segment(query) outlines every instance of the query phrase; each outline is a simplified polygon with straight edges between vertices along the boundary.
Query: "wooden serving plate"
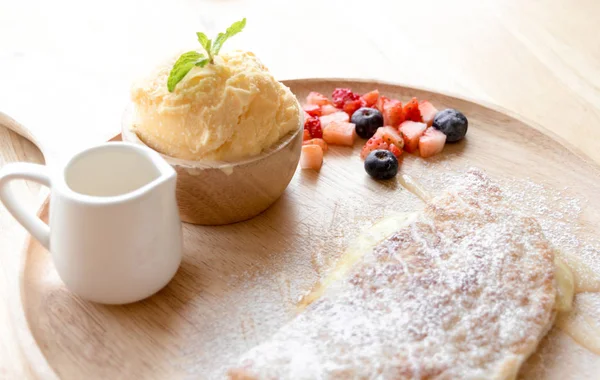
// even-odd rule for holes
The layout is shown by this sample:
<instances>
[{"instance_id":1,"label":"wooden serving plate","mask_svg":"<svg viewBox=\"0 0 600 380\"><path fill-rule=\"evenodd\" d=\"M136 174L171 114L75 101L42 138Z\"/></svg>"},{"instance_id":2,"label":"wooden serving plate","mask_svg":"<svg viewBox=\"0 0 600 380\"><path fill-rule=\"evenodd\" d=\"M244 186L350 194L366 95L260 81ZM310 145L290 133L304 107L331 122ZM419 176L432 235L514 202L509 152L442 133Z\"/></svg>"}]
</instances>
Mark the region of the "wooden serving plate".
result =
<instances>
[{"instance_id":1,"label":"wooden serving plate","mask_svg":"<svg viewBox=\"0 0 600 380\"><path fill-rule=\"evenodd\" d=\"M83 301L66 290L55 271L50 256L35 240L30 239L25 246L21 276L23 317L14 321L30 333L27 354L35 373L44 378L55 376L65 379L219 378L221 368L233 363L240 354L266 339L298 312L297 303L343 252L348 243L363 230L390 213L417 210L423 203L395 181L375 182L365 174L358 153L362 144L358 143L354 148L331 147L320 173L298 170L285 194L267 211L250 220L232 225L211 227L184 225L184 260L178 273L165 289L145 301L123 306L105 306ZM381 93L405 101L413 96L430 100L437 108L454 107L469 117L469 133L463 142L447 146L441 155L426 160L410 155L404 155L401 171L419 180L434 193L443 189L446 178L473 166L483 169L502 186L514 188L515 200L525 200L558 195L534 209L550 228L561 223L570 230L581 247L600 235L600 169L577 152L534 124L524 122L509 113L462 99L425 90L367 81L307 79L285 82L302 101L310 90L330 94L335 87L349 87L360 93L378 88ZM580 378L600 372L600 357L584 349L560 329L554 328L522 370L521 377L557 379ZM557 247L564 250L574 250L572 239ZM48 203L40 209L40 218L47 219ZM600 320L588 320L591 329L600 328ZM594 254L586 254L586 259L594 261ZM587 263L596 269L598 262Z\"/></svg>"}]
</instances>

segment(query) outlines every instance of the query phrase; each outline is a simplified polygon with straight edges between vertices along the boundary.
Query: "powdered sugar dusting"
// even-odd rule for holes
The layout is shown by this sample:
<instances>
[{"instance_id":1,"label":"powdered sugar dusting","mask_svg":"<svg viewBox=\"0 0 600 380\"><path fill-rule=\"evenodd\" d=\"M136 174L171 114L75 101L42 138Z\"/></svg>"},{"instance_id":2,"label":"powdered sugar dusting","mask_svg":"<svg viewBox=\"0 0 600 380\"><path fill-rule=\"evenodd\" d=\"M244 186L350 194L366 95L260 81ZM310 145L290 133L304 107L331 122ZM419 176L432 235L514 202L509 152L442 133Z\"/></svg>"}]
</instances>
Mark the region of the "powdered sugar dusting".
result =
<instances>
[{"instance_id":1,"label":"powdered sugar dusting","mask_svg":"<svg viewBox=\"0 0 600 380\"><path fill-rule=\"evenodd\" d=\"M235 251L250 264L242 270L227 263L218 268L221 274L222 282L211 287L209 283L202 286L198 298L204 293L217 300L201 307L189 304L189 313L194 313L195 323L181 333L187 336L185 345L179 348L181 354L172 365L178 368L190 378L223 379L225 369L232 366L243 353L275 333L282 325L297 316L297 302L335 263L350 241L362 231L372 225L372 221L384 218L392 212L388 208L391 199L399 203L392 208L393 212L414 210L421 202L403 189L386 189L375 183L377 195L389 191L390 197L370 196L371 207L363 207L364 196L349 194L342 199L333 197L336 192L315 188L315 194L320 194L320 205L292 194L289 201L277 203L263 215L254 218L250 224L238 227L244 233L236 234L235 225L226 228L214 227L204 227L207 238L220 242L219 246L213 246L212 252L202 251L204 260L216 257L211 263L221 263L220 250ZM265 242L263 251L256 252L257 240L253 238L253 251L247 251L245 241L250 234ZM294 223L281 223L278 218L294 218ZM327 181L314 182L315 187L328 186ZM284 230L283 225L292 227ZM183 285L191 282L182 280Z\"/></svg>"},{"instance_id":2,"label":"powdered sugar dusting","mask_svg":"<svg viewBox=\"0 0 600 380\"><path fill-rule=\"evenodd\" d=\"M595 379L600 371L600 357L576 343L570 335L555 327L541 343L539 349L525 364L520 373L519 379L536 380L560 380L577 378L578 379ZM600 308L600 293L582 293L577 296L574 307L575 318L585 315L586 322L579 327L584 329L583 333L591 339L595 339L598 343L598 334L594 335L593 329L597 332L600 328L600 316L598 312Z\"/></svg>"},{"instance_id":3,"label":"powdered sugar dusting","mask_svg":"<svg viewBox=\"0 0 600 380\"><path fill-rule=\"evenodd\" d=\"M256 264L246 270L222 273L230 292L219 301L230 306L225 309L215 303L214 310L202 309L206 316L198 316L197 320L206 320L211 325L209 329L200 326L201 335L193 329L183 332L191 337L181 351L183 359L173 365L182 369L192 378L221 379L227 368L231 368L243 353L262 343L264 339L276 333L285 321L291 321L297 314L295 303L321 278L326 277L346 248L349 241L358 234L371 226L373 222L398 211L413 211L422 208L422 203L415 197L389 184L384 184L385 191L368 182L357 187L357 194L349 194L343 198L327 198L332 191L320 187L334 185L322 180L311 182L304 177L303 184L315 186L314 192L325 197L318 203L335 207L317 207L292 194L294 207L303 210L294 230L281 232L282 236L270 234L270 230L279 230L279 225L258 225L262 228L255 232L269 241L269 252L265 251L266 260L256 260ZM577 252L598 274L599 245L581 220L586 211L587 203L571 188L555 188L546 183L537 183L528 179L496 178L502 188L504 196L514 209L535 217L539 222L548 240L566 253ZM442 161L431 164L424 160L417 159L423 167L407 171L435 195L449 186L459 187L466 185L462 174ZM277 210L277 204L271 212L275 215L290 215L291 209ZM472 272L470 277L465 274L461 281L467 283L475 277ZM367 208L360 205L366 198L372 205ZM309 257L297 253L301 251L312 252ZM227 313L227 318L218 318L220 312ZM540 352L548 352L543 343ZM370 195L369 191L376 191L378 196ZM240 321L237 325L230 323L234 320ZM279 239L281 244L272 246ZM239 244L243 256L243 244ZM239 306L232 311L231 305ZM546 361L553 361L549 355Z\"/></svg>"},{"instance_id":4,"label":"powdered sugar dusting","mask_svg":"<svg viewBox=\"0 0 600 380\"><path fill-rule=\"evenodd\" d=\"M528 178L516 179L511 177L500 180L504 196L513 208L533 217L539 222L546 237L558 251L559 256L565 257L574 274L579 291L600 291L600 242L593 230L600 220L595 208L588 199L577 192L577 183L571 183L566 186L558 186L548 181L534 180ZM564 332L554 327L547 337L542 341L538 350L525 366L521 379L560 379L571 378L576 374L582 378L593 378L592 374L600 372L600 361L597 356L583 348ZM411 173L428 188L435 190L460 183L462 173L444 162L431 163L426 160L418 159ZM576 294L575 307L581 304L580 300L587 297L597 297L600 303L600 294ZM593 308L587 310L587 316L599 316L600 304L596 303ZM429 174L434 170L438 171L435 177ZM439 171L439 165L444 166L443 170Z\"/></svg>"},{"instance_id":5,"label":"powdered sugar dusting","mask_svg":"<svg viewBox=\"0 0 600 380\"><path fill-rule=\"evenodd\" d=\"M240 378L289 378L298 379L329 378L394 378L510 377L534 348L551 324L555 299L553 253L535 220L514 214L509 204L502 202L501 191L479 172L473 171L461 183L431 203L417 219L380 244L372 253L366 253L362 262L355 266L346 280L336 282L305 312L277 332L273 338L249 351L234 374Z\"/></svg>"},{"instance_id":6,"label":"powdered sugar dusting","mask_svg":"<svg viewBox=\"0 0 600 380\"><path fill-rule=\"evenodd\" d=\"M591 227L600 221L600 216L595 215L587 217L586 210L590 210L589 200L577 194L576 186L566 186L558 188L547 182L534 181L529 179L502 178L500 182L505 199L517 210L523 214L535 218L541 226L545 236L559 252L563 256L574 258L585 267L571 266L579 283L586 285L585 291L600 291L600 242ZM429 175L433 169L432 165L444 165L444 161L433 164L425 160L418 160L419 170L415 170L415 178L428 188L434 191L459 184L462 180L462 173L446 165L443 171L433 176Z\"/></svg>"}]
</instances>

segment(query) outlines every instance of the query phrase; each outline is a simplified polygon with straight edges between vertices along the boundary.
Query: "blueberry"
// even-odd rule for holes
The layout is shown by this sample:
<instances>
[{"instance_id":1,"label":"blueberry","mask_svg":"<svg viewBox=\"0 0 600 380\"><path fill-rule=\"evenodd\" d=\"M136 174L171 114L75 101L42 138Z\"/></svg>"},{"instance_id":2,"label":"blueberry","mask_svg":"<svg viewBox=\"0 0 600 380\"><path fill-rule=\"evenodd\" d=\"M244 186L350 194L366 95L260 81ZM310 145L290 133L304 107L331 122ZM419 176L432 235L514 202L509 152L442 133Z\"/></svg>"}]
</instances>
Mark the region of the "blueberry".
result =
<instances>
[{"instance_id":1,"label":"blueberry","mask_svg":"<svg viewBox=\"0 0 600 380\"><path fill-rule=\"evenodd\" d=\"M367 139L371 138L375 133L378 128L383 126L384 122L384 118L380 111L376 109L367 107L362 107L353 113L351 119L351 123L355 123L355 129L358 136L362 138Z\"/></svg>"},{"instance_id":2,"label":"blueberry","mask_svg":"<svg viewBox=\"0 0 600 380\"><path fill-rule=\"evenodd\" d=\"M433 122L433 127L444 133L447 137L447 142L455 142L461 140L466 135L468 127L468 120L461 112L454 109L446 109L438 112L435 116Z\"/></svg>"},{"instance_id":3,"label":"blueberry","mask_svg":"<svg viewBox=\"0 0 600 380\"><path fill-rule=\"evenodd\" d=\"M376 179L389 179L395 177L398 171L398 166L399 166L397 158L390 152L386 150L374 150L365 158L364 167L367 173L372 177Z\"/></svg>"}]
</instances>

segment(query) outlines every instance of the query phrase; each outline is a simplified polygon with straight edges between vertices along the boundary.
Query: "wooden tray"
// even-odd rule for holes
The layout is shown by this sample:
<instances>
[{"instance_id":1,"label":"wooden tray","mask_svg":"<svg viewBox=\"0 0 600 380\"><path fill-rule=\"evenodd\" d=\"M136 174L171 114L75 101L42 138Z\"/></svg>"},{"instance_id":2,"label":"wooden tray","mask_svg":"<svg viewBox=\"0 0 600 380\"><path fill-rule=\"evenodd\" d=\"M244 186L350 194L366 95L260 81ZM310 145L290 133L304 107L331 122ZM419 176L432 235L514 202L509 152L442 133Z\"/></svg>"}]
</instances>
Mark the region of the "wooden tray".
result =
<instances>
[{"instance_id":1,"label":"wooden tray","mask_svg":"<svg viewBox=\"0 0 600 380\"><path fill-rule=\"evenodd\" d=\"M246 350L267 338L297 313L297 303L344 251L345 246L364 229L391 212L416 210L421 206L420 200L395 182L374 182L365 174L358 153L361 143L352 148L331 147L320 173L298 170L283 197L264 213L249 221L221 227L184 226L185 254L181 268L172 282L161 292L147 300L126 306L104 306L83 301L66 290L55 272L50 256L35 240L29 240L24 249L21 275L23 318L15 321L21 328L26 327L32 345L25 351L38 377L49 378L55 375L65 379L214 378L221 367L233 361ZM582 243L600 235L600 170L571 147L565 145L538 126L524 122L509 113L462 99L429 91L381 83L361 81L308 79L285 82L302 101L310 90L330 94L334 87L349 87L360 93L376 88L385 95L406 100L413 96L429 100L439 108L452 107L462 110L471 121L467 139L460 144L447 145L442 155L426 160L405 154L401 170L419 180L433 192L439 191L448 177L472 166L481 168L502 185L522 190L521 197L559 195L539 216L560 219ZM581 378L587 374L600 373L600 358L583 348L558 328L554 328L522 371L522 378ZM48 204L40 209L41 218L47 218Z\"/></svg>"}]
</instances>

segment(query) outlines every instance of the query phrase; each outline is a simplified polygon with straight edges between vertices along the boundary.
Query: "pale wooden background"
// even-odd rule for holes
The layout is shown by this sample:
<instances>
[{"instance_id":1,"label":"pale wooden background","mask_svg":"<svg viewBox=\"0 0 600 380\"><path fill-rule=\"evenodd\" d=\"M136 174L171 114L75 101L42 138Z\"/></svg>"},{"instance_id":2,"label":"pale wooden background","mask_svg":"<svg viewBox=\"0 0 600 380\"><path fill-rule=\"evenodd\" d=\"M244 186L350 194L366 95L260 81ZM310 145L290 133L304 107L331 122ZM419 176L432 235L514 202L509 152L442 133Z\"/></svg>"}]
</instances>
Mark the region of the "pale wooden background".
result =
<instances>
[{"instance_id":1,"label":"pale wooden background","mask_svg":"<svg viewBox=\"0 0 600 380\"><path fill-rule=\"evenodd\" d=\"M77 148L68 142L76 139L81 146L118 133L121 115L131 81L158 60L180 49L195 46L195 30L215 34L235 20L248 17L247 30L227 43L224 49L239 48L253 50L280 79L303 77L349 77L372 78L431 88L498 105L537 122L575 146L594 160L600 163L600 36L597 31L600 2L593 0L550 0L366 1L250 1L228 0L121 1L87 2L68 0L42 1L0 0L0 110L14 117L25 126L35 125L40 132L35 136L41 141L68 129L63 145L48 147L47 155L64 155ZM9 325L7 305L16 300L14 277L25 232L0 208L0 321L0 378L21 378L28 374L16 349L14 334ZM2 163L19 160L40 162L44 159L32 144L5 129L0 129L0 159ZM43 195L35 185L19 184L17 189L32 210L37 208Z\"/></svg>"}]
</instances>

